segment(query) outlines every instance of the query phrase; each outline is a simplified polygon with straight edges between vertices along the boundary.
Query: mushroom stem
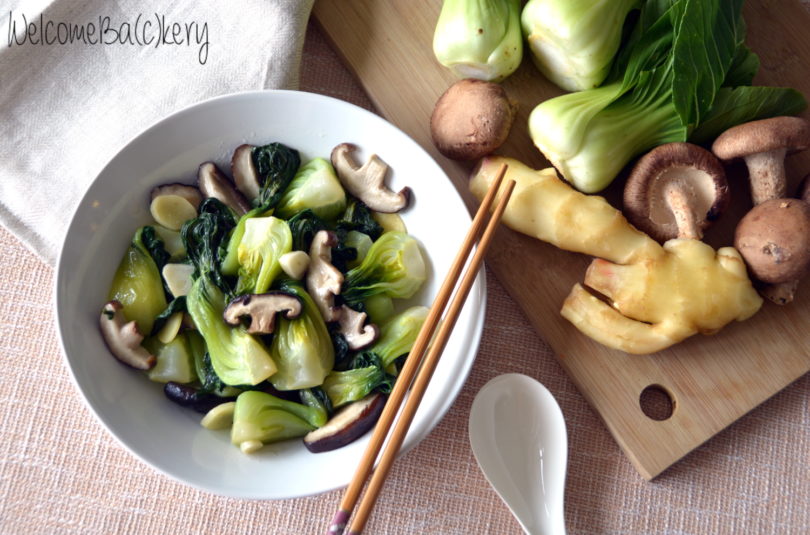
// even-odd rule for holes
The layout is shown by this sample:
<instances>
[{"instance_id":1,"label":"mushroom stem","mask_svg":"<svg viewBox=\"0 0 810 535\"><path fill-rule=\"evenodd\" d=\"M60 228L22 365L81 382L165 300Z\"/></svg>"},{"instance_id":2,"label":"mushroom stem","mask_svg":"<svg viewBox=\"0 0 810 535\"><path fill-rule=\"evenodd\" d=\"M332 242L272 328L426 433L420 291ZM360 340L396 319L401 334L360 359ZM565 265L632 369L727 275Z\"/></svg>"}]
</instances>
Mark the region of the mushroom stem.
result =
<instances>
[{"instance_id":1,"label":"mushroom stem","mask_svg":"<svg viewBox=\"0 0 810 535\"><path fill-rule=\"evenodd\" d=\"M760 293L769 300L778 305L783 305L791 303L793 300L799 284L799 279L781 283L769 284L764 284L760 289Z\"/></svg>"},{"instance_id":2,"label":"mushroom stem","mask_svg":"<svg viewBox=\"0 0 810 535\"><path fill-rule=\"evenodd\" d=\"M749 174L753 204L757 205L768 200L786 197L786 183L784 162L787 150L783 148L771 151L749 155L744 158Z\"/></svg>"},{"instance_id":3,"label":"mushroom stem","mask_svg":"<svg viewBox=\"0 0 810 535\"><path fill-rule=\"evenodd\" d=\"M667 203L673 215L677 228L678 238L685 239L692 239L701 240L703 235L698 222L698 218L691 204L687 193L678 181L671 181L665 188L664 195Z\"/></svg>"}]
</instances>

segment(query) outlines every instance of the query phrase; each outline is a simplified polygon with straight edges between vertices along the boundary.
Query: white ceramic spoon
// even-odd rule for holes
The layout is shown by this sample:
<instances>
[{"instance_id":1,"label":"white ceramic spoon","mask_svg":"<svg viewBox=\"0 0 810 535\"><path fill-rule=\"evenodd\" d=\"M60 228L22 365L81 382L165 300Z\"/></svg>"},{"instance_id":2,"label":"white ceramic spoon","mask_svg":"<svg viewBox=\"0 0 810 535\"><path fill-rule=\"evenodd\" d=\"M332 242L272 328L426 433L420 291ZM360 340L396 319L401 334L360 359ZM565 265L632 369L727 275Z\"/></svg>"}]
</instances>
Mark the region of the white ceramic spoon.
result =
<instances>
[{"instance_id":1,"label":"white ceramic spoon","mask_svg":"<svg viewBox=\"0 0 810 535\"><path fill-rule=\"evenodd\" d=\"M565 535L564 510L564 493L567 459L567 433L561 409L550 392L536 380L521 374L505 374L492 379L478 393L472 405L469 420L469 435L474 455L484 475L512 512L528 535Z\"/></svg>"}]
</instances>

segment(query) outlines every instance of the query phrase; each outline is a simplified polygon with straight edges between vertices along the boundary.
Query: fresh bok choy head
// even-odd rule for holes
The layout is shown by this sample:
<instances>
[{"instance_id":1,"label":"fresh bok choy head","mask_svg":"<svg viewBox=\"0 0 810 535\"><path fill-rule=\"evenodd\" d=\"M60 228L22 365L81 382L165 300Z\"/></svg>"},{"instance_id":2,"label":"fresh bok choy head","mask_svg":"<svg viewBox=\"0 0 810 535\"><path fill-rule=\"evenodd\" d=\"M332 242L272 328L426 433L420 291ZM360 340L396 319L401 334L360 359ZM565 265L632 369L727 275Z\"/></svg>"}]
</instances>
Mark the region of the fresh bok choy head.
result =
<instances>
[{"instance_id":1,"label":"fresh bok choy head","mask_svg":"<svg viewBox=\"0 0 810 535\"><path fill-rule=\"evenodd\" d=\"M743 0L647 0L642 6L639 18L627 42L621 49L605 84L598 88L564 95L542 102L530 113L529 128L533 142L562 175L580 191L591 193L604 189L636 155L664 143L690 140L693 133L698 132L705 139L710 139L734 124L773 116L798 113L807 105L802 95L792 89L734 86L742 82L750 83L751 71L757 60L744 45L745 27L741 12Z\"/></svg>"},{"instance_id":2,"label":"fresh bok choy head","mask_svg":"<svg viewBox=\"0 0 810 535\"><path fill-rule=\"evenodd\" d=\"M520 0L444 0L434 33L433 48L437 60L460 78L474 78L489 81L500 82L517 69L521 62L523 50L523 39L520 26Z\"/></svg>"},{"instance_id":3,"label":"fresh bok choy head","mask_svg":"<svg viewBox=\"0 0 810 535\"><path fill-rule=\"evenodd\" d=\"M535 64L545 76L559 87L568 91L577 91L596 88L605 80L619 47L625 20L629 12L640 5L640 0L530 0L525 6L521 14L521 24Z\"/></svg>"}]
</instances>

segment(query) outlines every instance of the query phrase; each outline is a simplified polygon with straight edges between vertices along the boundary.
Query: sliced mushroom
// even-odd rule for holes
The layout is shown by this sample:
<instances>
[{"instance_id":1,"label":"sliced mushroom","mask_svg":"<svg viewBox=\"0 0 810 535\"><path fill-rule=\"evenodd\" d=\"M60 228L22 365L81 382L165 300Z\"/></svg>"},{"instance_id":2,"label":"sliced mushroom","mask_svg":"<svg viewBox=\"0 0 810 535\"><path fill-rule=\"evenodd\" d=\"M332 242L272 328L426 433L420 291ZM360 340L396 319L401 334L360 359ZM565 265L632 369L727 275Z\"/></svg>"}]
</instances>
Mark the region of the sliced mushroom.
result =
<instances>
[{"instance_id":1,"label":"sliced mushroom","mask_svg":"<svg viewBox=\"0 0 810 535\"><path fill-rule=\"evenodd\" d=\"M359 312L345 305L342 305L338 314L339 333L344 337L350 349L355 351L366 347L373 343L379 336L379 330L377 326L371 323L366 324L367 314L364 312Z\"/></svg>"},{"instance_id":2,"label":"sliced mushroom","mask_svg":"<svg viewBox=\"0 0 810 535\"><path fill-rule=\"evenodd\" d=\"M334 148L331 155L331 160L340 181L347 190L373 210L385 213L392 213L400 211L408 205L410 193L410 189L406 187L398 192L394 192L385 185L385 178L390 167L375 154L371 155L363 165L359 167L352 154L358 149L355 145L348 143L342 143Z\"/></svg>"},{"instance_id":3,"label":"sliced mushroom","mask_svg":"<svg viewBox=\"0 0 810 535\"><path fill-rule=\"evenodd\" d=\"M310 432L303 439L305 447L311 452L316 453L330 451L344 446L359 438L372 428L381 415L386 399L384 395L376 393L341 408L333 416L324 426Z\"/></svg>"},{"instance_id":4,"label":"sliced mushroom","mask_svg":"<svg viewBox=\"0 0 810 535\"><path fill-rule=\"evenodd\" d=\"M306 278L306 284L309 292L326 322L337 321L340 309L334 306L334 297L340 293L344 278L343 274L331 264L331 248L338 244L336 233L325 230L320 230L314 235L310 248L310 263Z\"/></svg>"},{"instance_id":5,"label":"sliced mushroom","mask_svg":"<svg viewBox=\"0 0 810 535\"><path fill-rule=\"evenodd\" d=\"M225 322L234 326L239 325L243 317L250 316L250 323L246 332L253 334L268 334L274 331L276 313L284 313L285 318L290 319L297 317L302 311L301 301L295 296L281 292L269 292L262 294L253 294L240 296L231 301L225 309L223 315Z\"/></svg>"},{"instance_id":6,"label":"sliced mushroom","mask_svg":"<svg viewBox=\"0 0 810 535\"><path fill-rule=\"evenodd\" d=\"M241 194L236 190L225 176L213 162L206 162L201 164L198 170L198 185L199 189L206 198L215 198L219 200L240 216L245 214L250 208L249 204Z\"/></svg>"},{"instance_id":7,"label":"sliced mushroom","mask_svg":"<svg viewBox=\"0 0 810 535\"><path fill-rule=\"evenodd\" d=\"M172 183L159 186L153 188L150 194L150 201L154 201L156 197L165 195L178 196L183 198L186 200L197 210L202 200L202 195L197 187L179 183Z\"/></svg>"},{"instance_id":8,"label":"sliced mushroom","mask_svg":"<svg viewBox=\"0 0 810 535\"><path fill-rule=\"evenodd\" d=\"M231 159L231 170L236 188L250 201L258 197L261 189L260 179L253 160L254 145L244 144L236 148Z\"/></svg>"},{"instance_id":9,"label":"sliced mushroom","mask_svg":"<svg viewBox=\"0 0 810 535\"><path fill-rule=\"evenodd\" d=\"M705 230L716 220L725 209L729 201L728 185L723 167L713 154L699 146L687 143L671 143L657 147L639 159L627 181L624 192L624 212L629 221L639 229L661 242L676 238L701 239Z\"/></svg>"},{"instance_id":10,"label":"sliced mushroom","mask_svg":"<svg viewBox=\"0 0 810 535\"><path fill-rule=\"evenodd\" d=\"M772 199L756 206L742 218L735 231L735 246L743 257L754 277L760 281L769 284L793 283L805 275L810 265L810 204L798 199ZM783 291L773 293L785 295Z\"/></svg>"},{"instance_id":11,"label":"sliced mushroom","mask_svg":"<svg viewBox=\"0 0 810 535\"><path fill-rule=\"evenodd\" d=\"M139 331L135 321L127 322L123 312L123 305L118 301L114 300L105 304L101 313L99 323L102 336L111 353L120 361L134 368L145 370L151 369L156 364L156 357L148 352L141 344L144 337Z\"/></svg>"},{"instance_id":12,"label":"sliced mushroom","mask_svg":"<svg viewBox=\"0 0 810 535\"><path fill-rule=\"evenodd\" d=\"M784 160L787 154L804 150L810 146L810 121L797 117L776 117L747 123L730 128L718 137L712 145L712 152L720 159L726 161L743 158L748 168L753 204L758 205L768 200L786 197L787 182L785 176Z\"/></svg>"}]
</instances>

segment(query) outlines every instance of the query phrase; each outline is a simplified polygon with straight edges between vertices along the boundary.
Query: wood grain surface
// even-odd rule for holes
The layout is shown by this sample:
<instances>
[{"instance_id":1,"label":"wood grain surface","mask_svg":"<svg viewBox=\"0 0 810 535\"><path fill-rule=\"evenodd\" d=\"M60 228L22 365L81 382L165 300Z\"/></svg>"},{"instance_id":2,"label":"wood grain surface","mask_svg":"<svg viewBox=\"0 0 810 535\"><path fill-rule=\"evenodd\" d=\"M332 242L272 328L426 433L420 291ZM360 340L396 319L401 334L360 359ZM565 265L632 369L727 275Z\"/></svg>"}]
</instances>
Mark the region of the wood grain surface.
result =
<instances>
[{"instance_id":1,"label":"wood grain surface","mask_svg":"<svg viewBox=\"0 0 810 535\"><path fill-rule=\"evenodd\" d=\"M649 480L810 369L810 338L805 334L810 324L810 285L805 283L792 305L781 308L768 303L749 321L732 324L713 336L695 336L665 351L649 356L628 355L602 346L585 337L559 315L560 306L574 283L582 280L590 258L561 250L503 228L496 238L486 262L541 335L553 348L560 362L641 475ZM437 159L471 209L476 205L466 186L471 166L444 159L431 145L428 122L435 101L456 78L435 61L432 51L433 32L441 1L404 2L395 0L319 0L313 14L384 117L410 135ZM810 42L805 38L810 16L796 0L748 0L745 9L749 45L760 57L762 65L756 84L790 86L810 94ZM526 126L528 114L539 102L562 93L537 72L527 56L518 70L503 85L521 108L507 143L498 152L540 169L549 165L532 145ZM731 167L732 208L705 237L713 246L730 245L734 225L750 206L750 197L743 168ZM652 385L668 392L675 410L666 420L651 419L641 411L640 392ZM810 155L806 152L788 158L788 170L793 187L810 169ZM603 194L615 204L621 180Z\"/></svg>"}]
</instances>

